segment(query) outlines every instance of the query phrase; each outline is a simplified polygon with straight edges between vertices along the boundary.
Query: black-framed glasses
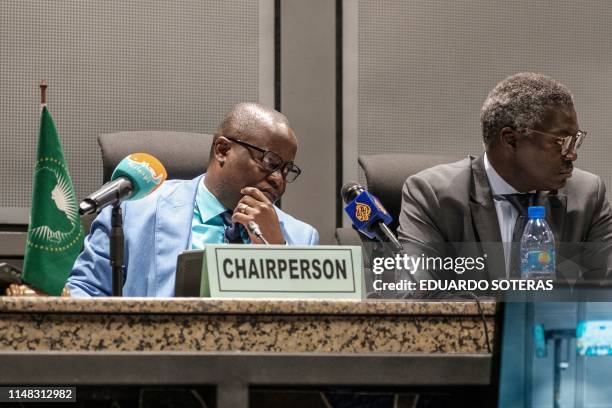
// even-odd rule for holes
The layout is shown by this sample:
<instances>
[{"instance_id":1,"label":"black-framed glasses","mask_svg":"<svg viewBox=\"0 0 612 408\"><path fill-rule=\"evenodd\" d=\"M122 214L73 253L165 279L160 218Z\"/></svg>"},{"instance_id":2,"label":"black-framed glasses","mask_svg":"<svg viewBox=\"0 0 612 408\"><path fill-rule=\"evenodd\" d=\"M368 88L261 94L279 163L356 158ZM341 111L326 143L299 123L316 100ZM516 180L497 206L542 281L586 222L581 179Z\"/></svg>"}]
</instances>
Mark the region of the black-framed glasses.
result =
<instances>
[{"instance_id":1,"label":"black-framed glasses","mask_svg":"<svg viewBox=\"0 0 612 408\"><path fill-rule=\"evenodd\" d=\"M576 152L582 144L588 132L580 130L574 135L560 136L553 134L532 129L526 129L530 131L537 133L555 137L555 141L561 146L561 155L563 156L567 155L571 151Z\"/></svg>"},{"instance_id":2,"label":"black-framed glasses","mask_svg":"<svg viewBox=\"0 0 612 408\"><path fill-rule=\"evenodd\" d=\"M262 154L262 157L258 160L264 169L272 173L280 171L284 179L288 183L293 183L301 173L301 169L291 161L285 162L278 154L268 150L263 149L259 147L238 139L232 137L224 136L227 139L246 148L252 149Z\"/></svg>"}]
</instances>

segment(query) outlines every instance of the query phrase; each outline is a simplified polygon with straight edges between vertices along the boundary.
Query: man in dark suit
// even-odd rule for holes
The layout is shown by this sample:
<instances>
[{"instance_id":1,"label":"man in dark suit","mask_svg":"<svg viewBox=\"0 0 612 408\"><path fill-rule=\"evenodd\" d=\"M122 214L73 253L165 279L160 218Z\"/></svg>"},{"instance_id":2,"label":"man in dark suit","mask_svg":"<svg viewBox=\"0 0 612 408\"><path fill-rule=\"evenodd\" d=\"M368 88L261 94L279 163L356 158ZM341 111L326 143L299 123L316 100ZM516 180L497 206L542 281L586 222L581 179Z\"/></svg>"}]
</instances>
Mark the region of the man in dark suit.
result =
<instances>
[{"instance_id":1,"label":"man in dark suit","mask_svg":"<svg viewBox=\"0 0 612 408\"><path fill-rule=\"evenodd\" d=\"M478 243L480 253L488 253L487 268L473 273L471 277L485 279L517 278L516 255L511 245L500 246L499 242L512 243L521 237L524 224L517 221L530 205L545 205L547 222L553 231L558 248L558 259L571 260L565 263L574 265L573 272L560 272L567 274L577 274L576 278L605 278L609 267L600 255L590 268L576 268L576 258L584 254L575 243L590 243L589 250L601 255L612 248L612 212L606 197L606 189L600 177L573 167L578 149L586 137L586 132L580 130L572 96L568 88L551 78L534 73L520 73L503 80L488 95L481 110L481 118L484 153L477 157L469 157L458 162L434 167L408 178L403 189L398 235L411 255L458 256L461 251L449 243ZM451 279L458 277L453 270L419 270L420 278L429 277ZM468 253L475 253L472 249L463 249Z\"/></svg>"}]
</instances>

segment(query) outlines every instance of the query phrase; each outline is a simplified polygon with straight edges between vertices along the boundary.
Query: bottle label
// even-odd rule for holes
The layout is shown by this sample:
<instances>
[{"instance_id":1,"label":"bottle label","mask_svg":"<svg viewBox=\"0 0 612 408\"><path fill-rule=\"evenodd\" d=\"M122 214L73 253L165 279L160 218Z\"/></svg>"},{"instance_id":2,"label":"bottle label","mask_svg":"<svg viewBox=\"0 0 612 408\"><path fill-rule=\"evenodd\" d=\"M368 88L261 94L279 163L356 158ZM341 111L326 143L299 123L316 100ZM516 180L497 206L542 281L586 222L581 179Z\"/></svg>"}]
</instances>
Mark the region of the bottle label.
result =
<instances>
[{"instance_id":1,"label":"bottle label","mask_svg":"<svg viewBox=\"0 0 612 408\"><path fill-rule=\"evenodd\" d=\"M535 272L554 273L555 267L555 256L554 249L550 249L548 250L536 250L528 251L522 263L522 270L523 276L529 275L531 273Z\"/></svg>"}]
</instances>

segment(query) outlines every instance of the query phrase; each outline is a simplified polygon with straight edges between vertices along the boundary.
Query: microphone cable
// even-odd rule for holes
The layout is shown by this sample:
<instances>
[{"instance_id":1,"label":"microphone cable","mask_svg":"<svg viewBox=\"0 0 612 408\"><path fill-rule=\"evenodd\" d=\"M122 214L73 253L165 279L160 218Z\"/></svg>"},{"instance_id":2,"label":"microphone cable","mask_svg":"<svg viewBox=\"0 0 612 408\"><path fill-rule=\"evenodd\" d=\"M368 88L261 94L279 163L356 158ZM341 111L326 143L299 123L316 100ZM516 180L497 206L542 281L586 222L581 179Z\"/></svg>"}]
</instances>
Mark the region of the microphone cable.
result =
<instances>
[{"instance_id":1,"label":"microphone cable","mask_svg":"<svg viewBox=\"0 0 612 408\"><path fill-rule=\"evenodd\" d=\"M469 296L475 300L477 307L481 320L483 326L486 344L488 352L492 354L492 350L490 342L486 320L482 306L479 299L477 295L470 291L464 291L459 294L464 294Z\"/></svg>"}]
</instances>

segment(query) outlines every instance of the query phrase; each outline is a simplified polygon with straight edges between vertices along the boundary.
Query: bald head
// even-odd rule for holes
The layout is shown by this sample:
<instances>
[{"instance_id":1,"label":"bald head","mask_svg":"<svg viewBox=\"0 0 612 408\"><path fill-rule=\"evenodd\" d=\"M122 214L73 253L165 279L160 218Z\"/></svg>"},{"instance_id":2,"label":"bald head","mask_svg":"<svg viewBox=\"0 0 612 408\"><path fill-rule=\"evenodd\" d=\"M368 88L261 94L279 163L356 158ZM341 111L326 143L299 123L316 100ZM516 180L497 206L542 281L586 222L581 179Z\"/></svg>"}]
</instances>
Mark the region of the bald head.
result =
<instances>
[{"instance_id":1,"label":"bald head","mask_svg":"<svg viewBox=\"0 0 612 408\"><path fill-rule=\"evenodd\" d=\"M269 195L270 201L274 202L284 193L286 181L282 171L268 171L263 161L267 151L273 153L277 159L269 159L293 164L297 151L297 139L285 115L267 106L257 103L241 103L232 107L222 120L214 136L205 181L206 187L228 208L233 208L242 196L241 190L245 187L254 187Z\"/></svg>"},{"instance_id":2,"label":"bald head","mask_svg":"<svg viewBox=\"0 0 612 408\"><path fill-rule=\"evenodd\" d=\"M287 117L281 113L267 106L257 103L240 103L233 106L225 116L218 128L217 133L222 135L231 134L237 137L246 137L260 132L263 127L273 131L280 127L289 128L289 123Z\"/></svg>"}]
</instances>

